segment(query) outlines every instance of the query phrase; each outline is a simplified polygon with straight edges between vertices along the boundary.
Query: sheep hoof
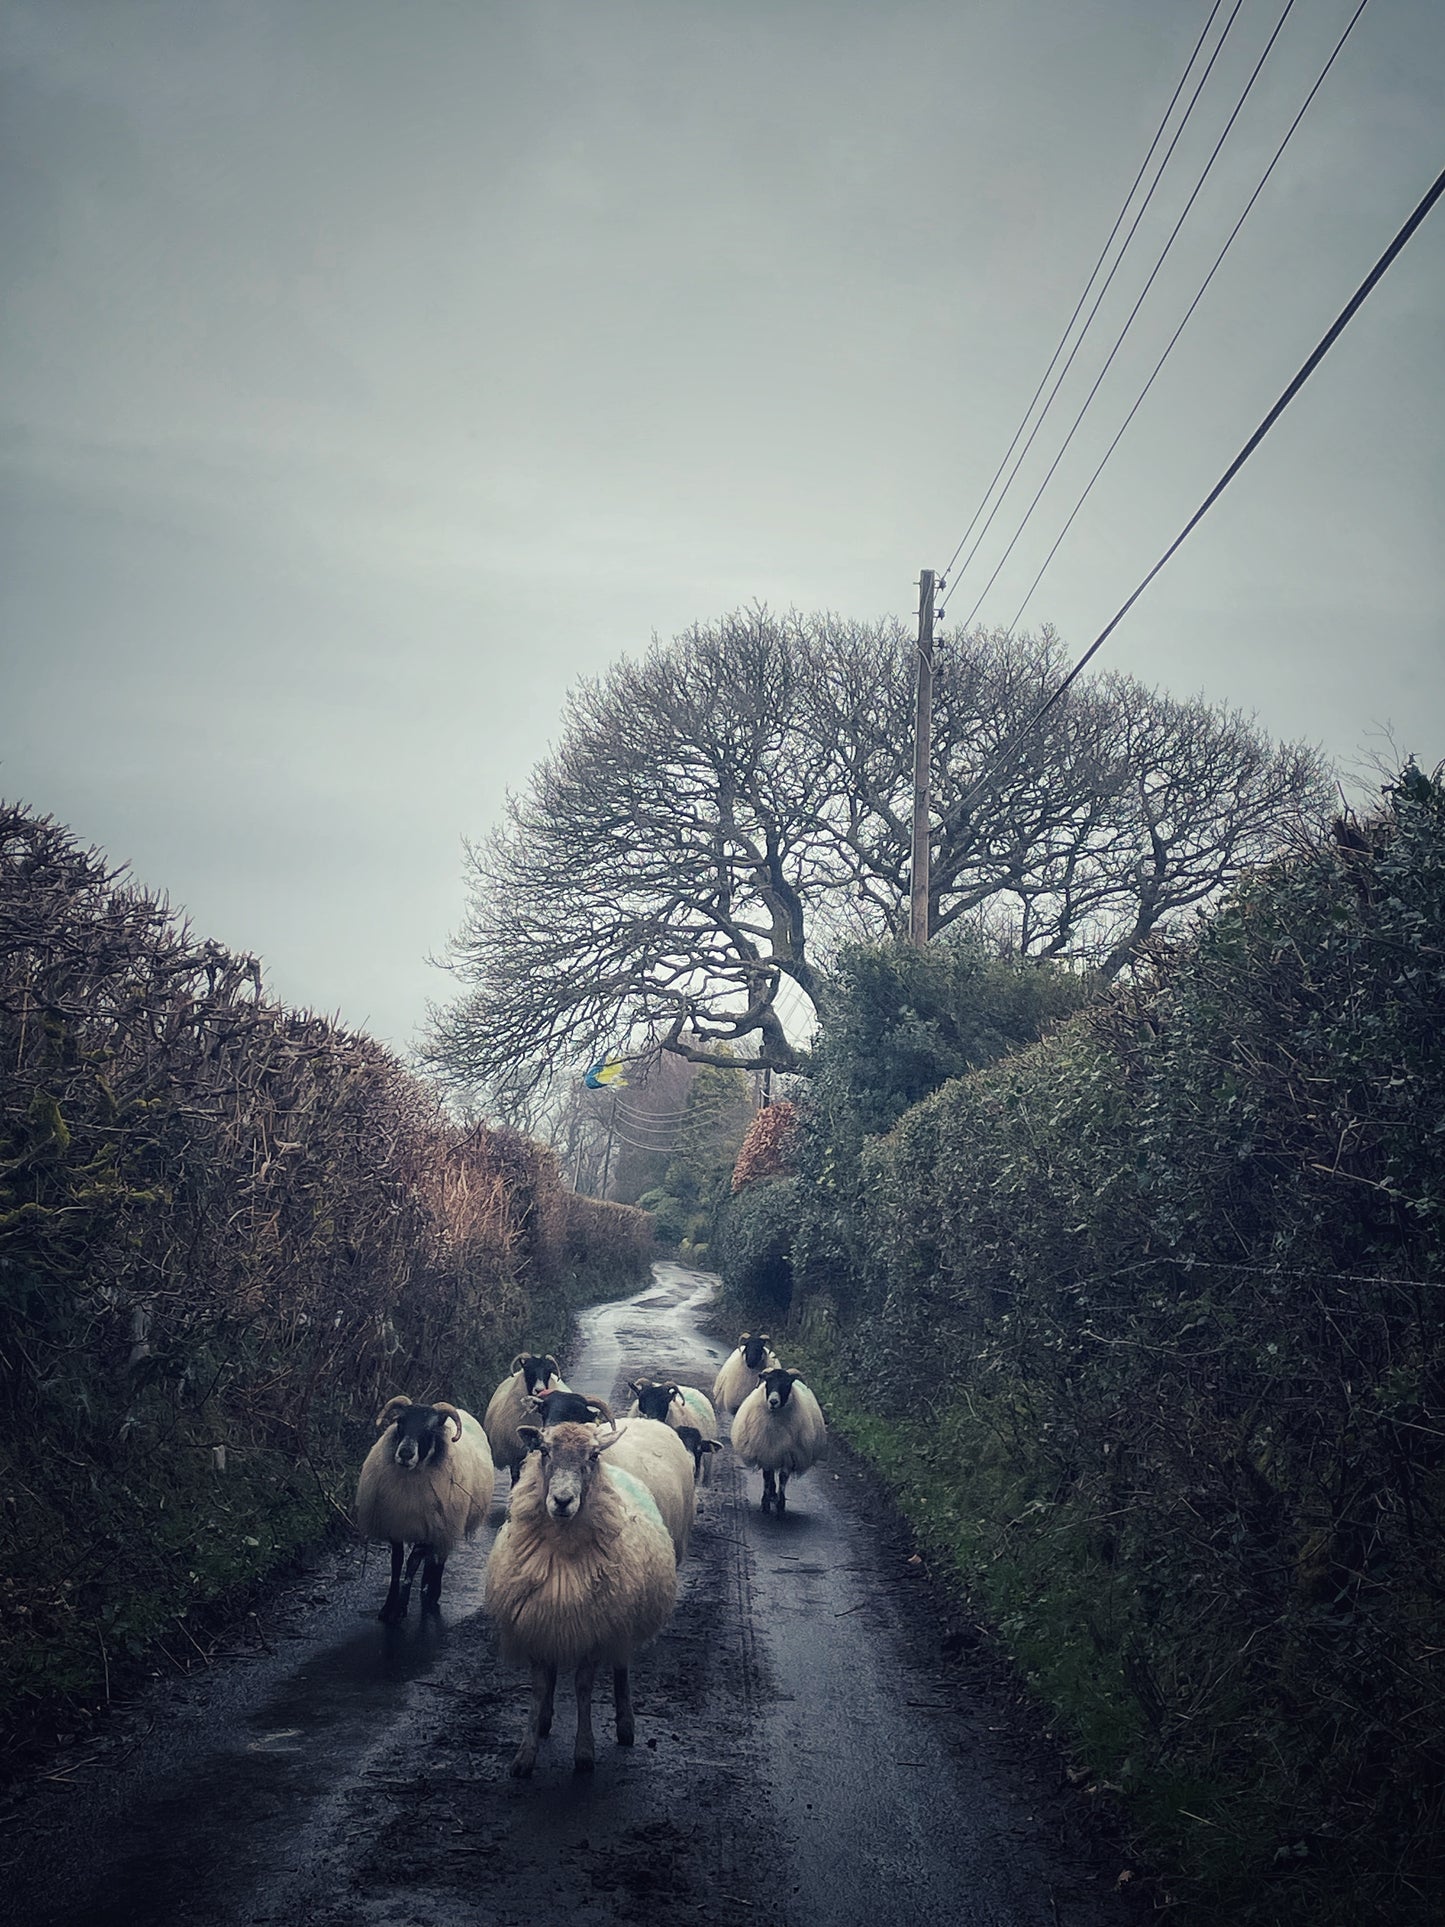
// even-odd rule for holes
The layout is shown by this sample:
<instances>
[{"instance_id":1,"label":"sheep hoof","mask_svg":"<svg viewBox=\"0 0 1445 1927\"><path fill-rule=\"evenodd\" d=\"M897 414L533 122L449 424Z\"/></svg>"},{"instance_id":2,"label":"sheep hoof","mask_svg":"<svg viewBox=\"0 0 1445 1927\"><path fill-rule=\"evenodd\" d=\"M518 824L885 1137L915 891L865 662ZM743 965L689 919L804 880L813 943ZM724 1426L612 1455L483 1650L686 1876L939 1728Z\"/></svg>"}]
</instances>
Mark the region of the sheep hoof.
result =
<instances>
[{"instance_id":1,"label":"sheep hoof","mask_svg":"<svg viewBox=\"0 0 1445 1927\"><path fill-rule=\"evenodd\" d=\"M631 1720L617 1722L617 1743L622 1746L633 1746L635 1739L635 1727Z\"/></svg>"},{"instance_id":2,"label":"sheep hoof","mask_svg":"<svg viewBox=\"0 0 1445 1927\"><path fill-rule=\"evenodd\" d=\"M762 1511L767 1512L771 1510L772 1502L770 1495L765 1492L761 1499L761 1507Z\"/></svg>"},{"instance_id":3,"label":"sheep hoof","mask_svg":"<svg viewBox=\"0 0 1445 1927\"><path fill-rule=\"evenodd\" d=\"M387 1600L378 1614L378 1619L385 1624L398 1624L406 1617L407 1607L403 1602Z\"/></svg>"},{"instance_id":4,"label":"sheep hoof","mask_svg":"<svg viewBox=\"0 0 1445 1927\"><path fill-rule=\"evenodd\" d=\"M535 1766L536 1752L535 1744L524 1742L514 1757L510 1770L511 1776L517 1778L531 1777Z\"/></svg>"},{"instance_id":5,"label":"sheep hoof","mask_svg":"<svg viewBox=\"0 0 1445 1927\"><path fill-rule=\"evenodd\" d=\"M574 1759L574 1774L592 1773L595 1769L595 1758L590 1754L578 1754Z\"/></svg>"}]
</instances>

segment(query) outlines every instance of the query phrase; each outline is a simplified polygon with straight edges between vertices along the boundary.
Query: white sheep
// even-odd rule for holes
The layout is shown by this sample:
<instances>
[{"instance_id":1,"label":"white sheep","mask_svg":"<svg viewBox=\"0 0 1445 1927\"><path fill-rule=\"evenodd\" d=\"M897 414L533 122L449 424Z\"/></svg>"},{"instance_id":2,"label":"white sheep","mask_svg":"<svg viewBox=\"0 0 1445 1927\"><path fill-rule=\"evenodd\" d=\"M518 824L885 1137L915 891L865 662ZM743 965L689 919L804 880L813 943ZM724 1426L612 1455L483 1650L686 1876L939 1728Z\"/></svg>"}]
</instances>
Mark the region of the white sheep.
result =
<instances>
[{"instance_id":1,"label":"white sheep","mask_svg":"<svg viewBox=\"0 0 1445 1927\"><path fill-rule=\"evenodd\" d=\"M676 1431L664 1423L635 1416L618 1425L616 1443L610 1443L609 1467L626 1470L638 1478L650 1493L668 1529L679 1564L685 1555L696 1504L693 1456Z\"/></svg>"},{"instance_id":2,"label":"white sheep","mask_svg":"<svg viewBox=\"0 0 1445 1927\"><path fill-rule=\"evenodd\" d=\"M714 1382L712 1402L718 1411L734 1415L745 1400L756 1388L764 1371L777 1368L779 1361L770 1349L768 1334L752 1335L744 1331L739 1338L738 1345L721 1367Z\"/></svg>"},{"instance_id":3,"label":"white sheep","mask_svg":"<svg viewBox=\"0 0 1445 1927\"><path fill-rule=\"evenodd\" d=\"M504 1657L531 1665L529 1728L512 1762L512 1775L525 1778L534 1770L539 1740L550 1731L557 1673L575 1672L577 1715L574 1769L590 1772L596 1759L591 1718L592 1685L599 1665L613 1668L617 1743L632 1745L635 1728L628 1673L634 1654L661 1630L676 1603L676 1567L670 1534L648 1490L638 1479L600 1456L620 1448L625 1432L601 1439L594 1425L565 1422L535 1433L535 1451L526 1459L489 1560L483 1608L497 1628Z\"/></svg>"},{"instance_id":4,"label":"white sheep","mask_svg":"<svg viewBox=\"0 0 1445 1927\"><path fill-rule=\"evenodd\" d=\"M379 1617L389 1624L405 1618L416 1568L423 1564L422 1605L438 1605L445 1562L457 1543L484 1522L493 1498L495 1474L486 1431L471 1414L448 1403L418 1405L403 1397L394 1397L385 1406L375 1422L383 1435L372 1445L359 1474L356 1501L357 1522L364 1536L391 1542L391 1584ZM407 1544L413 1547L402 1578L402 1558Z\"/></svg>"},{"instance_id":5,"label":"white sheep","mask_svg":"<svg viewBox=\"0 0 1445 1927\"><path fill-rule=\"evenodd\" d=\"M676 1430L694 1456L695 1474L704 1484L710 1481L711 1455L721 1449L717 1417L711 1403L700 1390L671 1381L638 1380L628 1382L635 1399L630 1413L662 1421Z\"/></svg>"},{"instance_id":6,"label":"white sheep","mask_svg":"<svg viewBox=\"0 0 1445 1927\"><path fill-rule=\"evenodd\" d=\"M795 1371L776 1367L765 1372L757 1389L742 1404L733 1420L732 1449L745 1464L761 1468L764 1476L762 1509L767 1512L775 1505L779 1516L786 1511L786 1487L789 1476L801 1474L822 1457L826 1449L826 1426L817 1399Z\"/></svg>"},{"instance_id":7,"label":"white sheep","mask_svg":"<svg viewBox=\"0 0 1445 1927\"><path fill-rule=\"evenodd\" d=\"M510 1368L510 1375L498 1385L487 1407L483 1425L491 1444L493 1461L498 1470L508 1470L515 1482L525 1451L520 1442L518 1427L531 1422L532 1412L525 1401L554 1387L564 1388L558 1362L552 1354L538 1355L523 1351L515 1357Z\"/></svg>"}]
</instances>

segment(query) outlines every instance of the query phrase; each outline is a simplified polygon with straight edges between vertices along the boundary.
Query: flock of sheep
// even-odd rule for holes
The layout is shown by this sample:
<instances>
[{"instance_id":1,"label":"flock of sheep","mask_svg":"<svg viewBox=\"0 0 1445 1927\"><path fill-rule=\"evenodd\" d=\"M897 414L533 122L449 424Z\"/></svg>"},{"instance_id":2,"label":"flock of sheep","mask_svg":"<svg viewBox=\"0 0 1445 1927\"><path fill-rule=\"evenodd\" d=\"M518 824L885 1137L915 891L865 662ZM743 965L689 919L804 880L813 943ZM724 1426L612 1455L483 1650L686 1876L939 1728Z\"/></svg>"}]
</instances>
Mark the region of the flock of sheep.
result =
<instances>
[{"instance_id":1,"label":"flock of sheep","mask_svg":"<svg viewBox=\"0 0 1445 1927\"><path fill-rule=\"evenodd\" d=\"M437 1606L447 1555L487 1519L499 1470L512 1476L507 1514L488 1559L483 1608L497 1629L504 1658L530 1665L531 1691L528 1728L510 1769L521 1778L533 1772L540 1740L550 1731L558 1673L575 1675L577 1714L574 1768L588 1772L595 1762L590 1700L598 1667L612 1669L618 1744L632 1745L635 1730L628 1679L632 1657L665 1626L676 1601L677 1567L686 1552L699 1483L707 1483L713 1454L722 1449L717 1412L732 1416L731 1446L745 1464L763 1471L762 1510L785 1512L787 1478L805 1471L825 1452L826 1428L817 1400L797 1372L781 1367L765 1335L743 1334L716 1377L712 1397L671 1380L629 1380L635 1402L619 1422L603 1400L566 1387L554 1356L520 1353L487 1407L484 1423L454 1405L391 1398L376 1419L380 1435L360 1468L357 1521L366 1537L390 1542L392 1577L380 1617L391 1624L405 1617L416 1572L421 1570L423 1605Z\"/></svg>"}]
</instances>

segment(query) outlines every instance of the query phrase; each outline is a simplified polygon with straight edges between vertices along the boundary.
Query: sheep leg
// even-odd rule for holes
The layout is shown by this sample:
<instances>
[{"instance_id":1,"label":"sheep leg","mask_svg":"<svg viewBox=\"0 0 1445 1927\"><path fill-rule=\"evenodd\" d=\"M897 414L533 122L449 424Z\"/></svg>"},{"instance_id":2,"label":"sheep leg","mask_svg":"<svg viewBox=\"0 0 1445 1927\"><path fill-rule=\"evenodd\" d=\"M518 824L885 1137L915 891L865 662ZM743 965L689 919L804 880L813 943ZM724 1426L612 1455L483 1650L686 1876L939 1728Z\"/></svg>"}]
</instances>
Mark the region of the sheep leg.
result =
<instances>
[{"instance_id":1,"label":"sheep leg","mask_svg":"<svg viewBox=\"0 0 1445 1927\"><path fill-rule=\"evenodd\" d=\"M776 1501L776 1514L781 1515L786 1511L786 1487L788 1476L787 1470L780 1470L778 1474L778 1489Z\"/></svg>"},{"instance_id":2,"label":"sheep leg","mask_svg":"<svg viewBox=\"0 0 1445 1927\"><path fill-rule=\"evenodd\" d=\"M385 1623L395 1623L405 1616L406 1604L401 1592L401 1575L404 1547L402 1543L393 1541L391 1545L391 1567L390 1588L378 1617Z\"/></svg>"},{"instance_id":3,"label":"sheep leg","mask_svg":"<svg viewBox=\"0 0 1445 1927\"><path fill-rule=\"evenodd\" d=\"M574 1755L574 1772L592 1772L595 1762L595 1747L592 1724L591 1706L596 1667L596 1661L586 1659L576 1668L575 1685L577 1713L577 1728Z\"/></svg>"},{"instance_id":4,"label":"sheep leg","mask_svg":"<svg viewBox=\"0 0 1445 1927\"><path fill-rule=\"evenodd\" d=\"M761 1502L762 1511L770 1511L777 1497L774 1473L770 1468L765 1468L763 1474L764 1484Z\"/></svg>"},{"instance_id":5,"label":"sheep leg","mask_svg":"<svg viewBox=\"0 0 1445 1927\"><path fill-rule=\"evenodd\" d=\"M422 1577L422 1587L421 1594L423 1606L438 1611L446 1555L437 1556L428 1550Z\"/></svg>"},{"instance_id":6,"label":"sheep leg","mask_svg":"<svg viewBox=\"0 0 1445 1927\"><path fill-rule=\"evenodd\" d=\"M513 1777L529 1777L534 1770L540 1738L549 1728L552 1694L555 1683L555 1670L535 1660L531 1668L531 1688L528 1730L513 1760L510 1771ZM547 1725L542 1724L545 1714Z\"/></svg>"},{"instance_id":7,"label":"sheep leg","mask_svg":"<svg viewBox=\"0 0 1445 1927\"><path fill-rule=\"evenodd\" d=\"M408 1557L399 1595L399 1606L394 1616L399 1620L407 1615L412 1587L416 1572L429 1555L429 1548L424 1544L415 1544ZM394 1567L398 1561L399 1547L394 1547Z\"/></svg>"},{"instance_id":8,"label":"sheep leg","mask_svg":"<svg viewBox=\"0 0 1445 1927\"><path fill-rule=\"evenodd\" d=\"M547 1675L545 1693L537 1722L538 1733L542 1738L549 1734L552 1726L554 1713L554 1699L557 1674L554 1667L545 1668Z\"/></svg>"},{"instance_id":9,"label":"sheep leg","mask_svg":"<svg viewBox=\"0 0 1445 1927\"><path fill-rule=\"evenodd\" d=\"M617 1741L619 1745L630 1746L635 1742L635 1724L630 1689L630 1681L628 1667L614 1668L614 1698Z\"/></svg>"}]
</instances>

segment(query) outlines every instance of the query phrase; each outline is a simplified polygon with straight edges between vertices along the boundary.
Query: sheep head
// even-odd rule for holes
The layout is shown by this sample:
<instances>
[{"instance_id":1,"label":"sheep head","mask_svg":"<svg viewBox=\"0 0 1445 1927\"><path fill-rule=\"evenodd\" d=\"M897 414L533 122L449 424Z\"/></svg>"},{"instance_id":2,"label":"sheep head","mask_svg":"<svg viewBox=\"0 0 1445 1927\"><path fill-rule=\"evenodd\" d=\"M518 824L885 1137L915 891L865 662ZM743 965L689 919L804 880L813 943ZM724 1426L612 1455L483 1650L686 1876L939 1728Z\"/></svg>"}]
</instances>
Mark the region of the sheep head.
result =
<instances>
[{"instance_id":1,"label":"sheep head","mask_svg":"<svg viewBox=\"0 0 1445 1927\"><path fill-rule=\"evenodd\" d=\"M769 1409L775 1412L784 1408L790 1399L794 1383L801 1381L801 1373L785 1368L778 1368L762 1374L761 1385Z\"/></svg>"},{"instance_id":2,"label":"sheep head","mask_svg":"<svg viewBox=\"0 0 1445 1927\"><path fill-rule=\"evenodd\" d=\"M516 1355L510 1369L523 1374L525 1394L533 1396L548 1389L553 1380L560 1378L560 1367L556 1358L552 1354L540 1355L524 1352Z\"/></svg>"},{"instance_id":3,"label":"sheep head","mask_svg":"<svg viewBox=\"0 0 1445 1927\"><path fill-rule=\"evenodd\" d=\"M681 1393L675 1383L651 1381L645 1379L629 1383L629 1388L635 1396L641 1415L665 1423L673 1403L681 1401Z\"/></svg>"},{"instance_id":4,"label":"sheep head","mask_svg":"<svg viewBox=\"0 0 1445 1927\"><path fill-rule=\"evenodd\" d=\"M593 1425L564 1422L541 1429L528 1426L518 1427L519 1435L530 1450L537 1451L545 1506L550 1518L562 1523L580 1516L585 1509L587 1497L595 1480L601 1453L615 1444L625 1428L617 1427L612 1436L600 1441Z\"/></svg>"},{"instance_id":5,"label":"sheep head","mask_svg":"<svg viewBox=\"0 0 1445 1927\"><path fill-rule=\"evenodd\" d=\"M523 1401L527 1408L539 1415L543 1426L565 1422L584 1423L598 1423L604 1420L615 1430L616 1421L610 1407L601 1398L556 1388L538 1394L530 1395ZM518 1426L519 1435L538 1428Z\"/></svg>"}]
</instances>

